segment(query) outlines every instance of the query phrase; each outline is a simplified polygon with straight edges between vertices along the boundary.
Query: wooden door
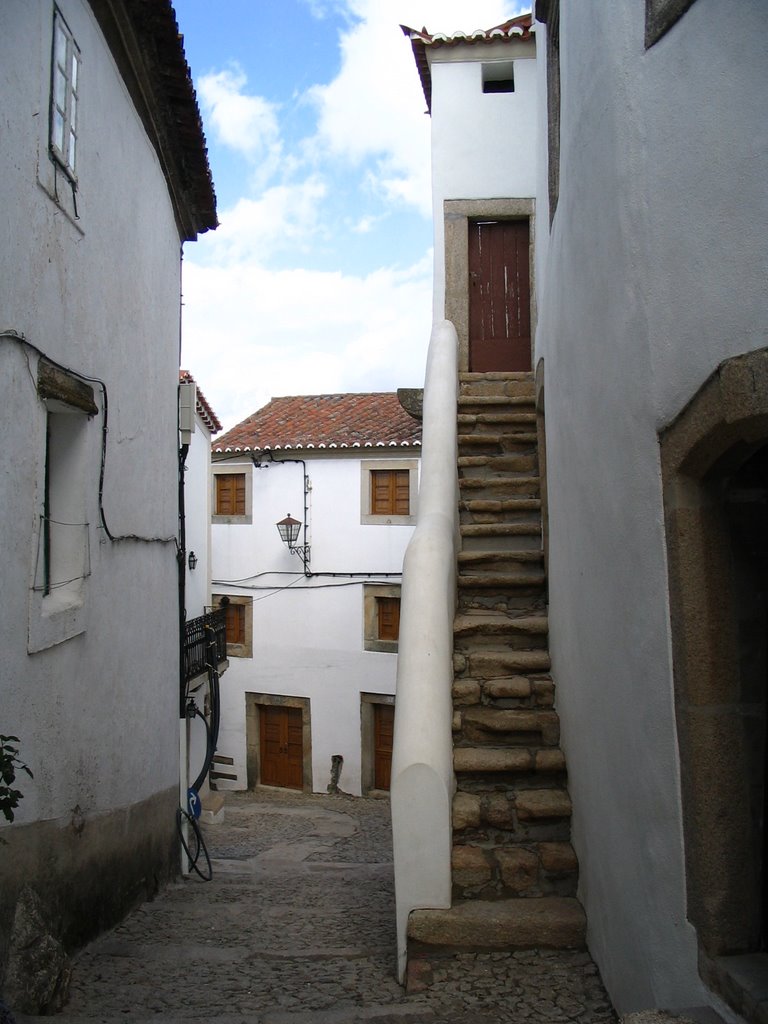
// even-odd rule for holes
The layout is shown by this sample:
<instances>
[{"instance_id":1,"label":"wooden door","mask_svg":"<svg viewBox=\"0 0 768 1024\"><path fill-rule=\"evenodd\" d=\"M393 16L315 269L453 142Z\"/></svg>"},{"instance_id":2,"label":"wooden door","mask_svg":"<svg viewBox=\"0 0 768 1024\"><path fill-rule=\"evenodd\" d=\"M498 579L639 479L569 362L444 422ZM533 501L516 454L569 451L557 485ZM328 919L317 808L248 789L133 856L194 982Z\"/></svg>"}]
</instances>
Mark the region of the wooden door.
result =
<instances>
[{"instance_id":1,"label":"wooden door","mask_svg":"<svg viewBox=\"0 0 768 1024\"><path fill-rule=\"evenodd\" d=\"M469 221L469 370L475 372L510 371L529 371L531 366L530 287L529 252L529 222L525 220L503 221Z\"/></svg>"},{"instance_id":2,"label":"wooden door","mask_svg":"<svg viewBox=\"0 0 768 1024\"><path fill-rule=\"evenodd\" d=\"M380 790L389 790L390 784L394 721L394 705L388 705L374 704L374 788Z\"/></svg>"},{"instance_id":3,"label":"wooden door","mask_svg":"<svg viewBox=\"0 0 768 1024\"><path fill-rule=\"evenodd\" d=\"M261 706L260 711L260 779L262 784L286 788L303 789L303 734L302 713L300 708Z\"/></svg>"}]
</instances>

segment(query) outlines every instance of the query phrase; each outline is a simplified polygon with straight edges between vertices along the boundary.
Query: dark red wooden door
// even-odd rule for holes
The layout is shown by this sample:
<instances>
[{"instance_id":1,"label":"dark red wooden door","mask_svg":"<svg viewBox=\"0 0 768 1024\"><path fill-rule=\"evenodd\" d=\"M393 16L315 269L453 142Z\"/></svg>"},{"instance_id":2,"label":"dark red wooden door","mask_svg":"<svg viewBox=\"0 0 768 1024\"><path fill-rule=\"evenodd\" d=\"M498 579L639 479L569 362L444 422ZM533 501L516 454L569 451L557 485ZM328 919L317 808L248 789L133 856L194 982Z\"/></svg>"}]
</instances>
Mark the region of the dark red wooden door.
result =
<instances>
[{"instance_id":1,"label":"dark red wooden door","mask_svg":"<svg viewBox=\"0 0 768 1024\"><path fill-rule=\"evenodd\" d=\"M303 789L303 742L302 713L300 708L280 707L264 707L260 708L261 784L296 789Z\"/></svg>"},{"instance_id":2,"label":"dark red wooden door","mask_svg":"<svg viewBox=\"0 0 768 1024\"><path fill-rule=\"evenodd\" d=\"M469 370L475 372L531 370L530 287L529 254L529 222L525 220L506 221L469 221Z\"/></svg>"},{"instance_id":3,"label":"dark red wooden door","mask_svg":"<svg viewBox=\"0 0 768 1024\"><path fill-rule=\"evenodd\" d=\"M390 784L394 721L394 706L374 704L374 789L389 790Z\"/></svg>"}]
</instances>

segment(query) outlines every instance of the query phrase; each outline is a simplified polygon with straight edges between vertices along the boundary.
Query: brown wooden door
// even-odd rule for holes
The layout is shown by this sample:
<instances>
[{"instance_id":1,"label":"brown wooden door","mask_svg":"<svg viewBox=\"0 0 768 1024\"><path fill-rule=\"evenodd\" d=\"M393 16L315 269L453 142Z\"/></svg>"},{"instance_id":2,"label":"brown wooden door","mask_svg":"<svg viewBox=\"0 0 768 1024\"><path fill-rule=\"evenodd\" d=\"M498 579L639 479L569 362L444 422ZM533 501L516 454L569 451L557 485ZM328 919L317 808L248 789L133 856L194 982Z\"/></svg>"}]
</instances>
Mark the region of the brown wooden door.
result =
<instances>
[{"instance_id":1,"label":"brown wooden door","mask_svg":"<svg viewBox=\"0 0 768 1024\"><path fill-rule=\"evenodd\" d=\"M469 370L475 372L531 370L530 287L529 254L529 222L525 220L505 221L469 221Z\"/></svg>"},{"instance_id":2,"label":"brown wooden door","mask_svg":"<svg viewBox=\"0 0 768 1024\"><path fill-rule=\"evenodd\" d=\"M286 788L303 789L303 738L302 713L300 708L263 706L260 710L260 780L262 784Z\"/></svg>"},{"instance_id":3,"label":"brown wooden door","mask_svg":"<svg viewBox=\"0 0 768 1024\"><path fill-rule=\"evenodd\" d=\"M390 784L394 721L394 706L374 704L374 789L389 790Z\"/></svg>"}]
</instances>

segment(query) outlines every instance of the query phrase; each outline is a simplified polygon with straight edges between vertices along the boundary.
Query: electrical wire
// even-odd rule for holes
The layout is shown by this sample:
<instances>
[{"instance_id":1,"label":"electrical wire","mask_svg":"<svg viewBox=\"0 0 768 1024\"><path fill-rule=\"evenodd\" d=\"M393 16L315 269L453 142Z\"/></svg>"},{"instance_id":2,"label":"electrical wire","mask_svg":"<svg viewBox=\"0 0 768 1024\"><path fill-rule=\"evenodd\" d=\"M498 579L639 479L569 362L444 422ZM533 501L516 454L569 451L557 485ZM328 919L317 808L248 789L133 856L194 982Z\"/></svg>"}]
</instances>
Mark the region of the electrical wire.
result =
<instances>
[{"instance_id":1,"label":"electrical wire","mask_svg":"<svg viewBox=\"0 0 768 1024\"><path fill-rule=\"evenodd\" d=\"M174 544L178 549L178 539L174 536L161 537L157 536L145 536L132 533L116 535L111 532L107 523L103 504L104 484L106 465L108 425L108 393L106 383L100 378L87 375L63 364L52 358L25 337L24 334L13 329L0 330L0 338L10 340L29 349L58 369L81 380L98 385L102 394L102 436L98 494L99 516L102 527L109 540L113 542L131 541L145 543ZM28 361L27 367L34 386L36 387Z\"/></svg>"},{"instance_id":2,"label":"electrical wire","mask_svg":"<svg viewBox=\"0 0 768 1024\"><path fill-rule=\"evenodd\" d=\"M302 574L294 583L283 586L264 586L241 584L236 584L238 588L242 590L279 592L289 589L311 590L332 589L369 584L386 586L391 583L391 577L387 579L376 577L368 577L358 580L349 580L333 584L329 583L325 584L297 586L304 578ZM227 585L229 581L212 580L212 585L222 586ZM391 574L399 576L402 574Z\"/></svg>"},{"instance_id":3,"label":"electrical wire","mask_svg":"<svg viewBox=\"0 0 768 1024\"><path fill-rule=\"evenodd\" d=\"M182 847L187 856L189 869L194 871L203 881L210 881L213 876L211 860L197 818L181 808L177 808L177 829ZM195 838L194 853L184 836L184 821L189 825ZM205 874L197 865L202 852L206 866Z\"/></svg>"}]
</instances>

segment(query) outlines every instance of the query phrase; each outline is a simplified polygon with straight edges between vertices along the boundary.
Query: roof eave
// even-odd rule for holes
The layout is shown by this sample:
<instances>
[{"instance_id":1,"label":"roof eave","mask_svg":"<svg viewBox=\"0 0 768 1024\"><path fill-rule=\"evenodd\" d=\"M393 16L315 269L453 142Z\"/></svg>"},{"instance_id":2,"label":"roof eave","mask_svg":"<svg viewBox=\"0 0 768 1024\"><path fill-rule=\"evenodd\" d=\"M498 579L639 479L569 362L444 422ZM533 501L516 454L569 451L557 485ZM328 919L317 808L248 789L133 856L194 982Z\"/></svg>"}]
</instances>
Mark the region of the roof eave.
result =
<instances>
[{"instance_id":1,"label":"roof eave","mask_svg":"<svg viewBox=\"0 0 768 1024\"><path fill-rule=\"evenodd\" d=\"M201 118L171 0L88 0L147 133L155 149L165 176L181 240L193 240L200 234L217 226L216 200Z\"/></svg>"}]
</instances>

